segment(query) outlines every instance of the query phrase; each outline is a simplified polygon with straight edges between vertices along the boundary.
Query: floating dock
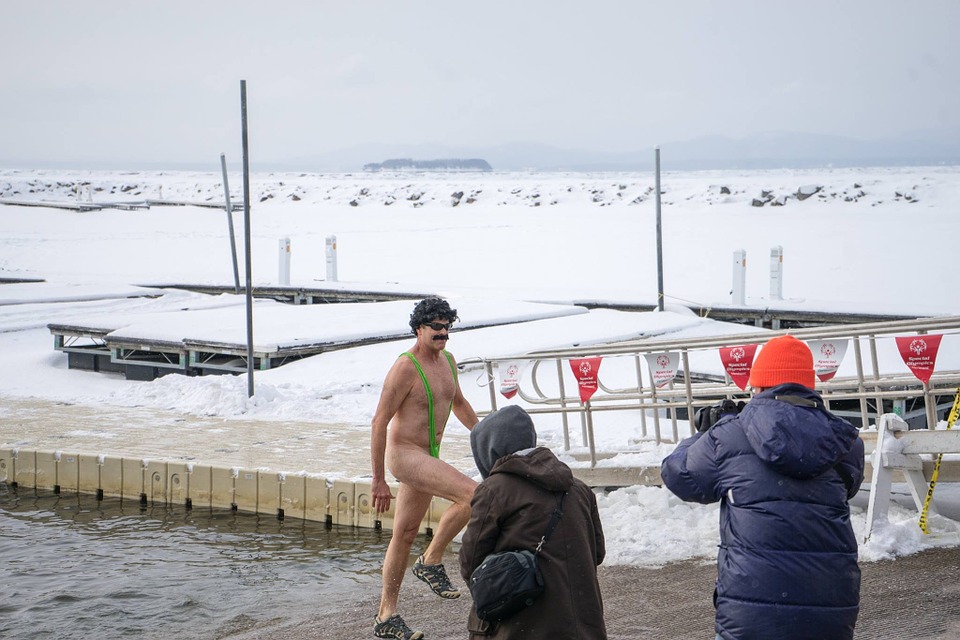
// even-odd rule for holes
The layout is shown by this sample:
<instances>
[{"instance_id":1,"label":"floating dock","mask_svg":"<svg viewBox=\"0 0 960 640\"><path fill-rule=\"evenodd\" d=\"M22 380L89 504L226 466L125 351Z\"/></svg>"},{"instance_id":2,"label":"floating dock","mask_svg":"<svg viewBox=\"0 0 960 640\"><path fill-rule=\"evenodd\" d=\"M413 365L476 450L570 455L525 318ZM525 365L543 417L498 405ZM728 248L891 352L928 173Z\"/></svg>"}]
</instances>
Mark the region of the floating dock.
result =
<instances>
[{"instance_id":1,"label":"floating dock","mask_svg":"<svg viewBox=\"0 0 960 640\"><path fill-rule=\"evenodd\" d=\"M48 324L56 350L68 354L69 368L120 373L133 380L151 380L169 373L197 375L247 372L247 348L243 296L236 295L235 302L220 309L190 309L135 319L87 318ZM431 293L331 284L320 287L265 285L253 286L255 302L253 369L266 370L322 352L402 339L411 333L395 319L407 317L412 302L427 297ZM698 316L753 326L774 328L900 320L900 316L753 307L704 307L692 309ZM578 300L564 304L552 302L517 302L518 307L503 315L480 301L462 316L473 321L458 324L458 329L479 328L598 310L641 312L655 310L653 305L587 300ZM144 291L181 290L221 297L235 294L235 287L224 285L173 283L140 284ZM385 317L379 315L380 305L398 305ZM343 323L351 327L342 331Z\"/></svg>"},{"instance_id":2,"label":"floating dock","mask_svg":"<svg viewBox=\"0 0 960 640\"><path fill-rule=\"evenodd\" d=\"M84 318L46 325L54 338L54 348L67 354L69 368L122 373L130 380L151 380L170 373L197 375L221 373L242 373L247 371L246 309L242 296L234 296L234 304L211 308L187 309L125 317L107 316ZM345 302L338 304L291 305L268 299L256 299L253 306L254 325L253 366L255 370L266 370L319 353L412 337L404 320L410 313L411 301L398 299L375 302ZM589 313L584 307L511 301L507 308L489 304L484 300L462 300L457 302L463 316L471 320L457 324L457 329L473 329ZM370 292L346 292L348 296L371 296ZM384 293L380 297L397 297L401 294Z\"/></svg>"},{"instance_id":3,"label":"floating dock","mask_svg":"<svg viewBox=\"0 0 960 640\"><path fill-rule=\"evenodd\" d=\"M207 208L226 209L226 203L214 201L176 201L151 199L120 201L98 201L68 200L64 201L32 200L0 198L0 204L6 205L32 207L39 207L86 212L107 209L115 209L131 211L136 210L147 210L155 206L190 206ZM231 202L231 211L242 211L244 206L242 202Z\"/></svg>"}]
</instances>

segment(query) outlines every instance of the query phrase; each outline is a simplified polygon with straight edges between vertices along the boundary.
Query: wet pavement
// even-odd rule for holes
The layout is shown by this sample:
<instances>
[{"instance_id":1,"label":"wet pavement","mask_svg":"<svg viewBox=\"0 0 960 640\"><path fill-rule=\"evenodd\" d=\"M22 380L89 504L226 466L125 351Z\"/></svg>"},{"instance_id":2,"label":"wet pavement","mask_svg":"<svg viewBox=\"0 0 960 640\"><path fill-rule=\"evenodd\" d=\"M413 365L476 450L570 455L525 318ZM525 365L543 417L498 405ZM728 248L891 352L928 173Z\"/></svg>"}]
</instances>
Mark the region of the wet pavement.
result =
<instances>
[{"instance_id":1,"label":"wet pavement","mask_svg":"<svg viewBox=\"0 0 960 640\"><path fill-rule=\"evenodd\" d=\"M890 639L905 640L954 640L960 637L960 609L953 600L960 594L960 549L930 549L904 558L862 564L861 609L855 635L856 640ZM600 568L599 577L604 599L608 637L612 640L714 638L712 594L716 565L689 561L654 569L621 566ZM345 602L335 615L311 616L309 611L298 612L262 627L218 636L232 640L265 640L280 637L290 640L353 640L373 637L372 626L380 594L372 593L359 600ZM457 600L440 600L421 583L408 574L401 591L400 612L411 626L424 632L426 640L462 639L467 637L466 622L470 604L468 592ZM459 574L455 555L449 554L445 559L450 575Z\"/></svg>"}]
</instances>

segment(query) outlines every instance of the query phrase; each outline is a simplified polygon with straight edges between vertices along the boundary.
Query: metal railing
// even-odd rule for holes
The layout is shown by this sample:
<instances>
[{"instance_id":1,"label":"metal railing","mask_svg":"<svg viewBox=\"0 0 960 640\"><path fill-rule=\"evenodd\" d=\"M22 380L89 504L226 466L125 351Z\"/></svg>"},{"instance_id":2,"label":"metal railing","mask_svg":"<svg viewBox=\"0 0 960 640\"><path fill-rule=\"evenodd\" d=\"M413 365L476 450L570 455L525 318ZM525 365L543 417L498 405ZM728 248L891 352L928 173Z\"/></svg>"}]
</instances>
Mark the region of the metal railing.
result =
<instances>
[{"instance_id":1,"label":"metal railing","mask_svg":"<svg viewBox=\"0 0 960 640\"><path fill-rule=\"evenodd\" d=\"M640 339L608 344L463 360L458 364L465 373L473 369L482 369L480 384L489 388L490 412L498 408L495 368L504 362L527 361L525 372L517 393L532 414L559 414L563 426L564 451L570 451L570 415L580 416L582 446L589 449L591 466L597 465L593 418L603 412L637 411L642 439L675 443L695 432L689 419L686 433L682 434L678 421L694 415L698 408L713 404L722 399L749 399L751 391L740 389L728 375L695 371L691 366L691 357L707 352L715 355L718 348L749 344L762 344L775 337L788 334L802 340L849 339L856 365L856 376L836 377L816 385L829 409L865 426L885 412L899 412L906 418L932 429L937 424L938 397L948 396L951 401L960 383L960 370L935 371L928 382L922 382L908 371L881 371L877 351L877 339L913 333L920 335L935 333L946 335L960 333L960 315L858 324L759 332L690 339ZM598 374L596 393L586 402L581 402L578 394L567 392L567 385L576 382L566 360L597 356L632 359L632 380L615 384ZM682 363L675 376L664 388L657 388L643 371L646 367L645 354L679 352ZM958 347L951 340L941 343L941 353ZM665 434L661 423L667 417L670 423L669 433ZM863 342L869 358L865 363Z\"/></svg>"}]
</instances>

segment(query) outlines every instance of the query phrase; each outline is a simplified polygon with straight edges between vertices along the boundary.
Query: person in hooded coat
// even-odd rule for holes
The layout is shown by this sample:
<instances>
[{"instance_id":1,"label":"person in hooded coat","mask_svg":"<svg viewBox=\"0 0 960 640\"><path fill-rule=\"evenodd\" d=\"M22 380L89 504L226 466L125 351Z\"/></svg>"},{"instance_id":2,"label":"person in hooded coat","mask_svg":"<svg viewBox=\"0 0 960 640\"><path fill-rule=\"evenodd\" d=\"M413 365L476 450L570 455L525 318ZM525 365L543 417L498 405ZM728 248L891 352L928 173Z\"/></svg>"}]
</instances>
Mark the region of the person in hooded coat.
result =
<instances>
[{"instance_id":1,"label":"person in hooded coat","mask_svg":"<svg viewBox=\"0 0 960 640\"><path fill-rule=\"evenodd\" d=\"M828 412L816 391L812 354L806 344L789 335L772 339L762 348L752 367L749 383L758 392L739 414L727 416L680 443L661 465L663 484L683 500L707 504L720 501L720 547L718 553L718 577L714 594L717 639L842 640L852 639L859 609L860 570L857 562L858 544L851 525L848 501L857 493L863 479L864 447L854 426Z\"/></svg>"},{"instance_id":2,"label":"person in hooded coat","mask_svg":"<svg viewBox=\"0 0 960 640\"><path fill-rule=\"evenodd\" d=\"M511 405L487 415L471 432L471 444L475 461L483 479L475 491L471 506L471 517L463 535L459 556L462 578L468 582L472 573L490 553L521 549L534 550L548 527L560 496L567 491L562 505L563 515L537 557L545 585L544 592L533 604L499 623L488 623L478 618L475 606L471 608L468 626L471 638L523 639L530 640L563 638L599 640L607 638L596 567L604 560L605 544L595 495L587 485L574 477L570 469L547 448L536 446L536 432L531 418L521 407Z\"/></svg>"}]
</instances>

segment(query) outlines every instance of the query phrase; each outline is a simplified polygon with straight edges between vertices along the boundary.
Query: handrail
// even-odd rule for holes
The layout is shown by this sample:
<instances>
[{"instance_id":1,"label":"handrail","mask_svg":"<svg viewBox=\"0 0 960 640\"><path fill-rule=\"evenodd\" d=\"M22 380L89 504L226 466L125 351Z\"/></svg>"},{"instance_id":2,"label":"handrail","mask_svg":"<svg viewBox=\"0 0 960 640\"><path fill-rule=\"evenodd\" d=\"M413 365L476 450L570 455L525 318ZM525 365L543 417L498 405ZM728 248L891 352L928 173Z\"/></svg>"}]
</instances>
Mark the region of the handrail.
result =
<instances>
[{"instance_id":1,"label":"handrail","mask_svg":"<svg viewBox=\"0 0 960 640\"><path fill-rule=\"evenodd\" d=\"M842 337L864 337L910 331L921 333L931 331L960 330L960 315L879 322L768 331L689 339L637 339L615 343L560 349L528 352L521 357L555 358L578 358L593 355L629 354L636 351L651 352L685 349L700 349L720 347L753 342L765 342L775 337L789 335L801 339L818 339ZM518 359L518 355L505 355L481 359L490 362Z\"/></svg>"},{"instance_id":2,"label":"handrail","mask_svg":"<svg viewBox=\"0 0 960 640\"><path fill-rule=\"evenodd\" d=\"M593 428L593 413L625 410L638 412L643 438L649 438L647 419L652 416L655 443L679 441L678 412L692 417L696 408L712 404L723 398L747 399L751 393L737 387L728 375L703 374L691 371L689 353L743 344L764 343L775 337L789 334L799 339L849 338L852 342L857 374L817 383L827 405L859 400L859 420L864 427L885 411L884 400L903 404L922 401L928 429L936 425L937 397L953 394L960 383L960 371L935 371L927 383L922 383L909 372L880 372L876 339L906 332L960 334L960 315L758 332L685 339L637 339L615 343L478 358L465 359L458 364L464 371L481 366L485 371L485 385L489 386L490 412L497 409L494 366L506 361L529 360L526 385L521 384L518 393L520 398L531 406L530 413L558 414L563 422L564 450L570 451L569 415L580 415L583 446L589 448L591 465L596 463ZM589 356L616 357L632 356L635 361L635 384L615 386L598 379L598 392L586 403L581 403L575 392L572 397L566 390L564 380L571 375L562 360ZM661 352L679 352L683 361L675 378L662 388L644 383L642 355ZM664 410L670 416L672 437L664 437L660 422ZM865 373L861 347L862 338L868 342L870 371ZM540 366L555 361L555 374ZM549 378L556 390L548 392L545 378ZM857 413L846 411L851 418Z\"/></svg>"}]
</instances>

